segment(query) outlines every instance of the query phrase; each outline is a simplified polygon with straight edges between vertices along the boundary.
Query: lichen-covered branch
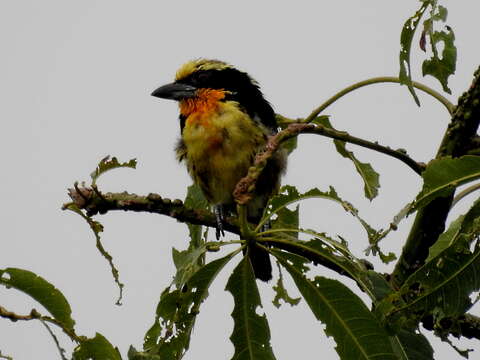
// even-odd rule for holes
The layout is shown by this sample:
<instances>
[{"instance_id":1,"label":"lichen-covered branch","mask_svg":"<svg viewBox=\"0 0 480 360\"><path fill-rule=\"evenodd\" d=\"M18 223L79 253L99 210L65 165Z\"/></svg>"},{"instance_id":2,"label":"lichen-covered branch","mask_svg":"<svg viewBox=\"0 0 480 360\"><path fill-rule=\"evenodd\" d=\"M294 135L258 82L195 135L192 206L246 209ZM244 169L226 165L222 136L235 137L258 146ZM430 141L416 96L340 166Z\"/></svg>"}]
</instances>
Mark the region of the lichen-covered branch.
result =
<instances>
[{"instance_id":1,"label":"lichen-covered branch","mask_svg":"<svg viewBox=\"0 0 480 360\"><path fill-rule=\"evenodd\" d=\"M180 199L173 200L166 198L162 198L160 195L152 193L146 196L142 196L126 192L118 193L102 193L97 189L76 186L75 188L69 190L69 195L76 206L80 209L84 209L89 217L98 214L104 214L110 211L118 210L140 212L146 212L164 215L174 218L180 222L216 227L215 215L208 211L193 209L186 207ZM238 234L240 233L239 228L234 218L226 218L224 226L225 230ZM63 205L63 209L68 209L68 203Z\"/></svg>"},{"instance_id":2,"label":"lichen-covered branch","mask_svg":"<svg viewBox=\"0 0 480 360\"><path fill-rule=\"evenodd\" d=\"M423 265L428 255L429 248L433 245L445 228L445 222L451 207L454 191L453 189L447 196L435 199L417 213L415 220L400 257L392 274L392 284L396 287L400 286L414 271ZM472 142L475 142L480 121L480 67L475 73L471 87L461 96L437 153L437 158L448 156L457 157L467 154L470 150Z\"/></svg>"}]
</instances>

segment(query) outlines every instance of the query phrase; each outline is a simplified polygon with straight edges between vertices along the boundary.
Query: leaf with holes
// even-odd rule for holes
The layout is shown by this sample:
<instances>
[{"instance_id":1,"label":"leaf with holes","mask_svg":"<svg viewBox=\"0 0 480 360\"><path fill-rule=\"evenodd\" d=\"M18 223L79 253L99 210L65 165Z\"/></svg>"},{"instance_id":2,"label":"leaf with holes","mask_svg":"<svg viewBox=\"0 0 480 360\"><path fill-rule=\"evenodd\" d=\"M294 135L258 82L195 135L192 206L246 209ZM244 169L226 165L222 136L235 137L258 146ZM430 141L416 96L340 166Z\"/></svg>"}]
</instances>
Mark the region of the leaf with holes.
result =
<instances>
[{"instance_id":1,"label":"leaf with holes","mask_svg":"<svg viewBox=\"0 0 480 360\"><path fill-rule=\"evenodd\" d=\"M292 298L289 294L287 290L284 285L283 278L283 274L279 265L279 276L276 286L275 284L272 288L275 292L275 296L272 302L275 307L280 308L281 305L280 300L283 300L284 303L288 303L292 306L296 305L300 302L301 298Z\"/></svg>"},{"instance_id":2,"label":"leaf with holes","mask_svg":"<svg viewBox=\"0 0 480 360\"><path fill-rule=\"evenodd\" d=\"M454 34L450 27L446 31L437 31L432 34L431 37L432 46L437 47L439 43L443 42L443 46L442 57L438 56L437 52L434 52L431 58L424 61L422 65L422 70L423 76L430 75L436 78L441 84L445 92L451 94L451 91L448 86L448 78L455 73L456 67L457 50L454 44Z\"/></svg>"},{"instance_id":3,"label":"leaf with holes","mask_svg":"<svg viewBox=\"0 0 480 360\"><path fill-rule=\"evenodd\" d=\"M230 338L234 346L234 354L232 359L239 360L271 360L275 359L270 343L270 332L266 316L257 314L258 309L261 305L260 297L253 273L253 269L248 256L244 257L234 270L227 283L226 288L232 295L234 299L234 308L232 313L232 317L234 321L234 327Z\"/></svg>"},{"instance_id":4,"label":"leaf with holes","mask_svg":"<svg viewBox=\"0 0 480 360\"><path fill-rule=\"evenodd\" d=\"M455 73L456 65L457 50L454 44L454 33L450 27L446 26L446 31L434 31L434 22L446 22L448 12L446 8L442 6L437 6L437 1L431 1L431 7L430 16L424 22L424 28L422 34L422 49L426 52L425 45L428 37L430 41L432 54L430 59L424 60L422 67L423 76L430 75L436 78L441 84L445 92L452 93L448 86L448 77ZM441 56L439 54L439 44L443 42L443 50Z\"/></svg>"},{"instance_id":5,"label":"leaf with holes","mask_svg":"<svg viewBox=\"0 0 480 360\"><path fill-rule=\"evenodd\" d=\"M92 179L92 185L95 185L99 177L106 172L113 169L124 167L131 168L135 169L137 164L136 159L132 159L127 162L120 163L116 157L109 158L111 156L107 156L101 160L98 164L96 168L90 175Z\"/></svg>"},{"instance_id":6,"label":"leaf with holes","mask_svg":"<svg viewBox=\"0 0 480 360\"><path fill-rule=\"evenodd\" d=\"M172 359L180 359L189 347L190 339L196 317L199 313L201 303L205 300L208 295L208 288L221 270L236 253L235 252L222 258L213 261L203 266L194 274L193 274L181 288L172 290L169 287L163 291L157 309L155 321L153 325L147 332L144 339L144 351L151 355L159 355L163 358Z\"/></svg>"},{"instance_id":7,"label":"leaf with holes","mask_svg":"<svg viewBox=\"0 0 480 360\"><path fill-rule=\"evenodd\" d=\"M420 20L429 5L429 1L422 1L422 4L415 14L406 21L402 29L400 40L400 45L401 47L399 57L400 67L399 78L401 84L407 85L408 88L418 106L420 106L420 103L413 86L411 71L410 57L412 41Z\"/></svg>"},{"instance_id":8,"label":"leaf with holes","mask_svg":"<svg viewBox=\"0 0 480 360\"><path fill-rule=\"evenodd\" d=\"M389 336L363 302L349 289L341 283L337 281L318 276L313 281L306 278L296 267L292 266L280 252L273 250L272 252L281 264L285 267L292 277L297 287L317 319L323 322L326 326L325 333L333 337L337 344L336 350L340 358L345 360L354 359L398 359L390 342Z\"/></svg>"},{"instance_id":9,"label":"leaf with holes","mask_svg":"<svg viewBox=\"0 0 480 360\"><path fill-rule=\"evenodd\" d=\"M444 317L458 316L465 313L472 305L469 294L480 289L480 246L479 242L480 230L480 201L477 201L465 215L461 222L460 229L454 231L453 238L449 240L450 245L440 252L408 278L402 286L396 296L388 300L396 306L388 314L393 322L410 327L415 327L419 320L428 314L433 314L437 322ZM402 301L396 304L398 300Z\"/></svg>"}]
</instances>

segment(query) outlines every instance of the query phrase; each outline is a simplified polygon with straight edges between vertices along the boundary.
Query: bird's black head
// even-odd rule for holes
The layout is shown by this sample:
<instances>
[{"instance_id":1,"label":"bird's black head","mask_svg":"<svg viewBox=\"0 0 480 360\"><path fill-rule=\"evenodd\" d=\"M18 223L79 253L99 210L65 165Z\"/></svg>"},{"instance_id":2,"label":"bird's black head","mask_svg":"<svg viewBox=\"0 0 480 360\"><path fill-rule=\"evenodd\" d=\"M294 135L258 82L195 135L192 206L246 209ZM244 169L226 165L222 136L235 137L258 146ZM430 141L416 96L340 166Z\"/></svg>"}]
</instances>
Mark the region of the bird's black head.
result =
<instances>
[{"instance_id":1,"label":"bird's black head","mask_svg":"<svg viewBox=\"0 0 480 360\"><path fill-rule=\"evenodd\" d=\"M199 90L209 89L225 91L225 98L221 101L236 101L249 115L253 119L259 121L269 128L275 131L277 127L274 112L271 106L264 98L256 81L250 77L247 73L243 72L224 62L216 60L199 59L185 63L177 72L174 83L165 85L155 90L151 95L156 97L177 100L179 101L190 98L194 98L199 94Z\"/></svg>"}]
</instances>

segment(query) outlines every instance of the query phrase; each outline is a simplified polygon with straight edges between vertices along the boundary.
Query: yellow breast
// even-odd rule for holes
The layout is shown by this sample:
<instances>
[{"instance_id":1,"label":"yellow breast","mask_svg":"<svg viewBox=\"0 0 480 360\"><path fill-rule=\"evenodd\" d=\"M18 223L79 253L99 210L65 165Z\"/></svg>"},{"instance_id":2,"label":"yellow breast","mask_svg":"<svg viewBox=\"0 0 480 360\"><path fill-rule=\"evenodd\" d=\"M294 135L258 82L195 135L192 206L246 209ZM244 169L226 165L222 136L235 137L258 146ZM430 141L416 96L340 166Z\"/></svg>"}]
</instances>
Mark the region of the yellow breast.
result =
<instances>
[{"instance_id":1,"label":"yellow breast","mask_svg":"<svg viewBox=\"0 0 480 360\"><path fill-rule=\"evenodd\" d=\"M256 124L250 117L239 108L238 103L231 101L225 102L216 102L215 106L203 106L203 110L190 113L186 120L182 135L186 150L187 167L194 181L200 185L208 200L215 204L233 202L232 193L237 183L247 172L258 149L266 143L266 136L263 129Z\"/></svg>"}]
</instances>

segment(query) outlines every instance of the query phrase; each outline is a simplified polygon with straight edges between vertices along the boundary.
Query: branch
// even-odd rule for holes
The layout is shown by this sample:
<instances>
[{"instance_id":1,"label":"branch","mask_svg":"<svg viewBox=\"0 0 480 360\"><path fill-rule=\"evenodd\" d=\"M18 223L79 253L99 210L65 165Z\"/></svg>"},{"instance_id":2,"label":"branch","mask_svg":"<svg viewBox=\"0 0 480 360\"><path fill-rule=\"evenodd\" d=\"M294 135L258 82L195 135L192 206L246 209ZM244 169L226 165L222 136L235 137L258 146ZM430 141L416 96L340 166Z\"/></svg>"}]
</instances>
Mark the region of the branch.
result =
<instances>
[{"instance_id":1,"label":"branch","mask_svg":"<svg viewBox=\"0 0 480 360\"><path fill-rule=\"evenodd\" d=\"M97 187L96 191L86 187L77 187L73 189L69 189L69 194L74 204L80 209L86 210L87 216L92 216L117 210L152 213L164 215L174 218L180 222L207 226L215 228L216 224L215 215L209 211L187 208L180 199L172 200L167 198L163 198L157 194L151 193L146 196L142 196L126 192L118 193L100 193ZM235 234L241 234L234 217L225 219L224 229ZM63 204L62 210L67 210L71 203Z\"/></svg>"},{"instance_id":2,"label":"branch","mask_svg":"<svg viewBox=\"0 0 480 360\"><path fill-rule=\"evenodd\" d=\"M434 200L418 212L402 252L391 277L394 287L399 287L417 269L423 265L428 255L428 250L436 241L445 228L445 223L452 204L454 190L445 196ZM436 158L448 156L457 157L464 155L470 150L471 143L475 140L480 121L480 67L475 73L471 87L459 99L458 104L453 113L452 118L437 153Z\"/></svg>"},{"instance_id":3,"label":"branch","mask_svg":"<svg viewBox=\"0 0 480 360\"><path fill-rule=\"evenodd\" d=\"M252 198L255 184L267 162L279 148L282 143L287 140L300 134L316 134L358 145L393 157L403 162L418 174L422 173L425 167L424 164L416 162L403 151L399 150L394 150L388 147L382 145L349 135L347 132L331 129L319 124L291 123L287 128L281 131L270 138L263 152L257 154L253 166L250 167L246 177L242 178L236 187L233 194L236 201L240 204L245 204Z\"/></svg>"},{"instance_id":4,"label":"branch","mask_svg":"<svg viewBox=\"0 0 480 360\"><path fill-rule=\"evenodd\" d=\"M342 90L330 98L312 112L308 117L303 120L303 122L308 123L312 121L323 111L329 106L340 98L349 93L359 88L370 85L380 83L401 83L399 77L376 77L361 81L356 83ZM417 82L412 82L413 87L425 92L433 97L443 104L449 113L452 114L454 109L454 105L447 99L441 95L441 94L425 85Z\"/></svg>"},{"instance_id":5,"label":"branch","mask_svg":"<svg viewBox=\"0 0 480 360\"><path fill-rule=\"evenodd\" d=\"M69 336L71 340L75 342L80 343L82 339L81 337L77 336L73 330L65 327L63 323L51 317L42 315L36 310L32 309L29 315L20 315L10 311L1 306L0 307L0 317L2 317L10 320L13 322L19 321L40 320L46 322L51 323L61 328L64 333Z\"/></svg>"}]
</instances>

